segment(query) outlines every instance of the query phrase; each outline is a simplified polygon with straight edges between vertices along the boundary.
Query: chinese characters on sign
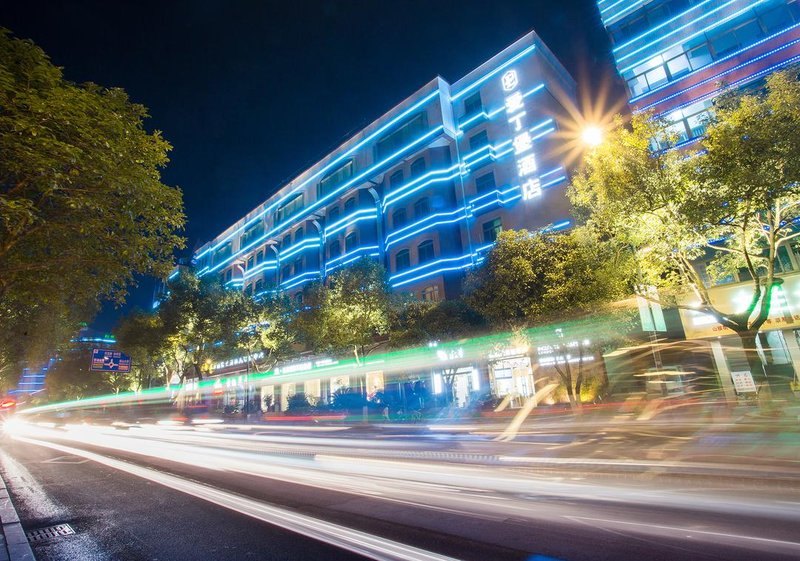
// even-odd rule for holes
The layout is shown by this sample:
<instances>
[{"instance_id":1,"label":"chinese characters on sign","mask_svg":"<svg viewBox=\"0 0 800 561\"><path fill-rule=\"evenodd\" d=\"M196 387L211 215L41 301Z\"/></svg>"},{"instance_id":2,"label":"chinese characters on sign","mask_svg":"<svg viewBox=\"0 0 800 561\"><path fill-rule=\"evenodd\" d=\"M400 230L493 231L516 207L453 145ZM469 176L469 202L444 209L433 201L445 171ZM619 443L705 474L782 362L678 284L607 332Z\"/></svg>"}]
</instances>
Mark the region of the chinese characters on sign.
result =
<instances>
[{"instance_id":1,"label":"chinese characters on sign","mask_svg":"<svg viewBox=\"0 0 800 561\"><path fill-rule=\"evenodd\" d=\"M521 184L521 188L524 200L529 200L541 196L541 185L539 179L535 175L537 168L536 156L533 152L533 140L530 133L524 125L524 117L526 113L524 106L523 94L519 89L518 75L515 70L509 70L502 75L501 82L505 96L504 100L507 118L514 134L512 143L516 160L517 169Z\"/></svg>"},{"instance_id":2,"label":"chinese characters on sign","mask_svg":"<svg viewBox=\"0 0 800 561\"><path fill-rule=\"evenodd\" d=\"M124 373L130 372L131 366L131 358L123 353L107 349L92 349L91 371L116 372Z\"/></svg>"}]
</instances>

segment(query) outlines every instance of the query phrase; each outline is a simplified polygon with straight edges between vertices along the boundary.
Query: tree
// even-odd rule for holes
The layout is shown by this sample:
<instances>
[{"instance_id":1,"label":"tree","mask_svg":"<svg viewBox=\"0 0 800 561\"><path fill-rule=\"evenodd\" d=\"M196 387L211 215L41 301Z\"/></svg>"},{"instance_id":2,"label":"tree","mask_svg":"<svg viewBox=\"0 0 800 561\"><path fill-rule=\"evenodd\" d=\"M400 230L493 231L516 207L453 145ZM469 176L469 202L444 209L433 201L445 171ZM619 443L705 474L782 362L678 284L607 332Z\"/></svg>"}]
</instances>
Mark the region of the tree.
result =
<instances>
[{"instance_id":1,"label":"tree","mask_svg":"<svg viewBox=\"0 0 800 561\"><path fill-rule=\"evenodd\" d=\"M170 147L158 131L145 131L146 107L131 102L123 90L89 84L77 85L67 81L42 50L29 41L13 38L7 30L0 28L0 272L0 360L13 363L20 360L44 360L72 335L78 321L91 318L102 300L122 302L139 274L165 275L171 267L173 250L183 247L183 239L175 233L184 225L181 191L160 182L160 169L167 165ZM28 326L50 323L60 324L44 337L23 335ZM36 357L27 342L42 351Z\"/></svg>"},{"instance_id":2,"label":"tree","mask_svg":"<svg viewBox=\"0 0 800 561\"><path fill-rule=\"evenodd\" d=\"M516 330L535 325L541 326L558 321L558 327L550 330L540 330L535 334L537 346L550 348L553 359L553 366L567 389L568 398L573 406L580 404L580 392L584 376L585 352L597 353L606 340L610 331L600 327L609 322L617 324L613 314L604 308L628 294L629 254L617 244L598 238L595 231L585 226L564 233L530 232L525 230L501 232L484 265L469 275L467 281L467 302L497 327ZM571 330L569 320L579 319L590 314L597 314L590 323L592 336L583 328ZM602 320L597 312L608 311ZM577 367L573 367L576 353Z\"/></svg>"},{"instance_id":3,"label":"tree","mask_svg":"<svg viewBox=\"0 0 800 561\"><path fill-rule=\"evenodd\" d=\"M795 225L800 216L800 84L788 73L776 73L769 77L764 88L753 93L729 92L716 103L705 136L694 151L670 149L677 141L667 123L637 114L627 128L620 119L606 141L587 155L584 170L573 179L570 195L574 203L589 212L595 224L603 224L613 236L634 248L641 275L638 283L659 286L671 304L708 314L739 335L754 377L766 384L764 369L756 350L756 335L769 316L774 288L780 285L778 250L800 234ZM752 279L749 303L739 311L714 302L709 289L717 280L743 271ZM687 291L697 300L690 305L676 298Z\"/></svg>"},{"instance_id":4,"label":"tree","mask_svg":"<svg viewBox=\"0 0 800 561\"><path fill-rule=\"evenodd\" d=\"M239 291L232 291L226 301L223 312L228 319L232 329L223 334L223 345L245 353L254 371L266 371L274 368L278 361L288 358L293 352L292 346L296 339L293 321L294 311L291 300L286 295L265 295L255 299Z\"/></svg>"},{"instance_id":5,"label":"tree","mask_svg":"<svg viewBox=\"0 0 800 561\"><path fill-rule=\"evenodd\" d=\"M73 400L125 390L129 387L130 379L125 375L90 370L92 350L88 348L73 348L62 353L52 366L48 372L46 382L48 395L51 400Z\"/></svg>"},{"instance_id":6,"label":"tree","mask_svg":"<svg viewBox=\"0 0 800 561\"><path fill-rule=\"evenodd\" d=\"M141 310L134 310L127 316L122 318L115 331L116 336L120 350L132 358L131 376L133 376L135 389L140 390L149 388L154 384L162 381L163 375L162 366L162 354L164 350L164 332L163 325L158 314L148 313Z\"/></svg>"},{"instance_id":7,"label":"tree","mask_svg":"<svg viewBox=\"0 0 800 561\"><path fill-rule=\"evenodd\" d=\"M392 317L390 336L390 346L397 348L403 348L435 342L451 341L474 335L485 327L485 320L462 299L437 302L420 301L414 300L401 303L395 307ZM457 365L451 364L442 370L442 379L448 401L454 398L454 388Z\"/></svg>"},{"instance_id":8,"label":"tree","mask_svg":"<svg viewBox=\"0 0 800 561\"><path fill-rule=\"evenodd\" d=\"M295 324L304 342L315 350L325 352L341 352L346 350L352 352L357 362L380 345L379 339L388 333L393 299L388 283L385 269L381 264L370 258L363 258L327 277L327 285L312 286L307 293L306 306L299 314Z\"/></svg>"}]
</instances>

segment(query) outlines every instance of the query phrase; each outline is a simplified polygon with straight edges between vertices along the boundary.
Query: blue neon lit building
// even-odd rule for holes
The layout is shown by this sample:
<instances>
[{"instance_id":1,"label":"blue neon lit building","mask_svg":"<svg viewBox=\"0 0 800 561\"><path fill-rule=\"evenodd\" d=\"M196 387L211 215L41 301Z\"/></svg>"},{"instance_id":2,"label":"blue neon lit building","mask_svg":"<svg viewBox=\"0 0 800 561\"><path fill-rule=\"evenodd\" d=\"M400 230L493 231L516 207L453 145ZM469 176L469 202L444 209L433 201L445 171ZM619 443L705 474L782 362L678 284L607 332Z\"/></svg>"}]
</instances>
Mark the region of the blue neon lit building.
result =
<instances>
[{"instance_id":1,"label":"blue neon lit building","mask_svg":"<svg viewBox=\"0 0 800 561\"><path fill-rule=\"evenodd\" d=\"M565 195L567 172L559 155L557 133L564 106L575 99L575 82L533 31L452 85L438 76L284 186L255 209L193 255L198 275L219 274L227 285L255 295L278 289L301 301L303 287L366 255L384 261L394 289L412 292L422 299L443 299L458 294L465 270L480 262L501 228L566 228L569 224L569 207Z\"/></svg>"},{"instance_id":2,"label":"blue neon lit building","mask_svg":"<svg viewBox=\"0 0 800 561\"><path fill-rule=\"evenodd\" d=\"M726 87L742 87L755 85L771 72L800 61L800 6L797 0L598 0L598 6L603 23L611 39L618 72L626 82L629 94L629 102L635 111L649 110L674 122L675 131L687 142L704 134L704 119L712 105L712 100Z\"/></svg>"}]
</instances>

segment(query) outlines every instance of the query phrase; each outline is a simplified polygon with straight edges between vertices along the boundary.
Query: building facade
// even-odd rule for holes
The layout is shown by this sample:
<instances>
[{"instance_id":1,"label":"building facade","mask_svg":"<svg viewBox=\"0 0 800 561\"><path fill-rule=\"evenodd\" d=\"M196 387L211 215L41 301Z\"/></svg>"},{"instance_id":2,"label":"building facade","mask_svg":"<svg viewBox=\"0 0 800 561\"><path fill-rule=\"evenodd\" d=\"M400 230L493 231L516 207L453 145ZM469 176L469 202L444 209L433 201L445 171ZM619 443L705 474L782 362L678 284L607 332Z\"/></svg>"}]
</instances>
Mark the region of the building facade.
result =
<instances>
[{"instance_id":1,"label":"building facade","mask_svg":"<svg viewBox=\"0 0 800 561\"><path fill-rule=\"evenodd\" d=\"M755 86L770 73L800 61L800 3L796 0L598 0L598 6L602 21L610 37L617 70L626 83L630 104L635 111L650 111L671 121L681 141L688 143L704 134L706 118L712 107L713 99L726 88Z\"/></svg>"},{"instance_id":2,"label":"building facade","mask_svg":"<svg viewBox=\"0 0 800 561\"><path fill-rule=\"evenodd\" d=\"M567 106L575 100L575 82L533 31L451 85L438 76L277 191L264 202L194 254L194 268L200 276L219 275L227 286L238 288L255 297L271 291L282 291L302 303L304 287L365 256L383 261L393 290L412 292L420 299L439 300L458 295L465 270L480 263L501 229L567 228L571 220L565 192L567 174L556 137Z\"/></svg>"}]
</instances>

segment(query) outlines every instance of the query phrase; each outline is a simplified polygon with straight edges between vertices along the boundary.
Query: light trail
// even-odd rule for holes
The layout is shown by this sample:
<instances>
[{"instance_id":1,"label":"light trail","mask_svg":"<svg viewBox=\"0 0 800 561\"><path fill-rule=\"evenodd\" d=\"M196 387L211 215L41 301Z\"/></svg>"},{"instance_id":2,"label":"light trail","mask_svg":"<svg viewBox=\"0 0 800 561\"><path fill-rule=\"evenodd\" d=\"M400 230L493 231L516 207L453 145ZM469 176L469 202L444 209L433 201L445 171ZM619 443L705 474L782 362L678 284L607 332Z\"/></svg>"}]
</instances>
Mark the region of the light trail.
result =
<instances>
[{"instance_id":1,"label":"light trail","mask_svg":"<svg viewBox=\"0 0 800 561\"><path fill-rule=\"evenodd\" d=\"M434 553L405 544L321 520L216 488L152 469L139 466L80 449L45 441L16 436L17 440L85 458L120 471L145 479L273 525L379 561L458 561L454 558Z\"/></svg>"}]
</instances>

